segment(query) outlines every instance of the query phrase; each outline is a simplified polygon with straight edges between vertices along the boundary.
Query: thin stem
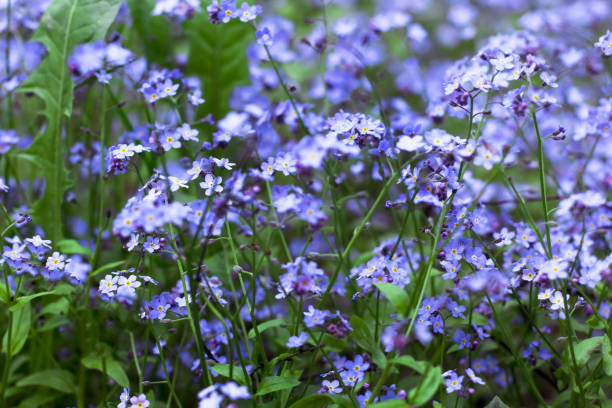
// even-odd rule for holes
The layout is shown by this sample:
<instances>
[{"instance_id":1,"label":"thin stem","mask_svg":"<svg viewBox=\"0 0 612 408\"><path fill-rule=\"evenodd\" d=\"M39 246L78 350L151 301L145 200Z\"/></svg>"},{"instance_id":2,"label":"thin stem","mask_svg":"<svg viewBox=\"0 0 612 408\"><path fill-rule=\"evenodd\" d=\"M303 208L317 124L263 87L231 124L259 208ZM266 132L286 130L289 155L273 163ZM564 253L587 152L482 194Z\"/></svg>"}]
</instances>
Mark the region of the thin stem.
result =
<instances>
[{"instance_id":1,"label":"thin stem","mask_svg":"<svg viewBox=\"0 0 612 408\"><path fill-rule=\"evenodd\" d=\"M532 110L532 116L534 123L537 138L538 146L539 177L543 211L544 211L545 228L547 245L549 256L552 255L552 249L550 233L549 218L546 186L545 171L543 147L542 140L539 129L535 110Z\"/></svg>"}]
</instances>

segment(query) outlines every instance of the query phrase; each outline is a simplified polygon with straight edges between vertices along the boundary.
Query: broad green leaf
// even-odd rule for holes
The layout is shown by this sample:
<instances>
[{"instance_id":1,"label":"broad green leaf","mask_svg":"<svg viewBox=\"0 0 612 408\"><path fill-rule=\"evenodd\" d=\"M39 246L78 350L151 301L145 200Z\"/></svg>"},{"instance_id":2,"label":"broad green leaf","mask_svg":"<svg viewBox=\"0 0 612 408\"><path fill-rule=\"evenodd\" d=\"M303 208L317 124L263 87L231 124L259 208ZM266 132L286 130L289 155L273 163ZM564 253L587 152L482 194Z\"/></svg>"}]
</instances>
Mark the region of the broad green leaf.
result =
<instances>
[{"instance_id":1,"label":"broad green leaf","mask_svg":"<svg viewBox=\"0 0 612 408\"><path fill-rule=\"evenodd\" d=\"M386 358L380 348L379 344L376 344L370 331L370 330L365 321L357 316L353 316L350 321L350 324L353 330L351 337L359 346L370 353L375 364L383 368L386 364Z\"/></svg>"},{"instance_id":2,"label":"broad green leaf","mask_svg":"<svg viewBox=\"0 0 612 408\"><path fill-rule=\"evenodd\" d=\"M57 294L53 291L45 291L47 292L42 292L18 298L15 303L9 309L12 311L16 311L20 309L27 304L29 304L33 299L44 296Z\"/></svg>"},{"instance_id":3,"label":"broad green leaf","mask_svg":"<svg viewBox=\"0 0 612 408\"><path fill-rule=\"evenodd\" d=\"M495 396L486 406L485 408L509 408L509 406L504 403L503 402L498 396Z\"/></svg>"},{"instance_id":4,"label":"broad green leaf","mask_svg":"<svg viewBox=\"0 0 612 408\"><path fill-rule=\"evenodd\" d=\"M371 333L369 328L363 319L357 316L353 316L350 321L350 324L353 330L351 337L360 347L370 352L373 342Z\"/></svg>"},{"instance_id":5,"label":"broad green leaf","mask_svg":"<svg viewBox=\"0 0 612 408\"><path fill-rule=\"evenodd\" d=\"M323 407L332 403L333 401L332 397L328 394L314 394L301 399L290 406L290 408L318 408Z\"/></svg>"},{"instance_id":6,"label":"broad green leaf","mask_svg":"<svg viewBox=\"0 0 612 408\"><path fill-rule=\"evenodd\" d=\"M346 408L353 407L352 403L347 397L338 395L330 394L314 394L301 399L290 406L290 408L318 408L327 406L332 403L337 404L338 407Z\"/></svg>"},{"instance_id":7,"label":"broad green leaf","mask_svg":"<svg viewBox=\"0 0 612 408\"><path fill-rule=\"evenodd\" d=\"M429 364L428 362L415 360L412 356L408 355L403 355L405 356L401 356L394 358L391 362L394 364L398 364L406 366L420 373L424 373L427 368Z\"/></svg>"},{"instance_id":8,"label":"broad green leaf","mask_svg":"<svg viewBox=\"0 0 612 408\"><path fill-rule=\"evenodd\" d=\"M406 315L410 301L408 294L403 289L396 285L389 283L377 283L376 286L385 296L401 315Z\"/></svg>"},{"instance_id":9,"label":"broad green leaf","mask_svg":"<svg viewBox=\"0 0 612 408\"><path fill-rule=\"evenodd\" d=\"M407 399L410 404L419 406L426 403L435 395L442 380L440 367L432 367L428 362L428 366L422 376L418 385L409 392Z\"/></svg>"},{"instance_id":10,"label":"broad green leaf","mask_svg":"<svg viewBox=\"0 0 612 408\"><path fill-rule=\"evenodd\" d=\"M46 47L47 55L28 79L18 88L18 92L31 92L43 100L45 107L42 113L47 119L46 130L36 136L32 145L20 155L39 167L46 181L45 191L41 199L35 203L31 214L36 222L42 225L46 232L46 236L55 242L60 241L62 237L62 207L65 192L69 185L67 173L63 160L62 119L71 115L74 85L66 61L76 45L88 41L102 39L117 13L123 0L53 0L42 18L38 28L32 37L32 41L41 42Z\"/></svg>"},{"instance_id":11,"label":"broad green leaf","mask_svg":"<svg viewBox=\"0 0 612 408\"><path fill-rule=\"evenodd\" d=\"M51 388L64 393L75 393L74 379L72 374L66 370L54 369L50 369L48 370L40 371L18 381L16 385L19 387L32 386L39 386Z\"/></svg>"},{"instance_id":12,"label":"broad green leaf","mask_svg":"<svg viewBox=\"0 0 612 408\"><path fill-rule=\"evenodd\" d=\"M31 306L27 302L23 307L12 313L11 334L10 349L11 355L16 355L23 347L27 339L29 333L31 321ZM8 350L8 327L2 340L2 350L7 353Z\"/></svg>"},{"instance_id":13,"label":"broad green leaf","mask_svg":"<svg viewBox=\"0 0 612 408\"><path fill-rule=\"evenodd\" d=\"M81 359L81 363L88 369L104 372L104 363L106 366L106 374L117 382L121 386L128 389L130 384L126 373L119 362L109 357L98 356L94 354L91 354Z\"/></svg>"},{"instance_id":14,"label":"broad green leaf","mask_svg":"<svg viewBox=\"0 0 612 408\"><path fill-rule=\"evenodd\" d=\"M230 378L230 364L216 364L209 368L223 376ZM233 379L242 385L247 385L246 379L242 370L241 366L233 366Z\"/></svg>"},{"instance_id":15,"label":"broad green leaf","mask_svg":"<svg viewBox=\"0 0 612 408\"><path fill-rule=\"evenodd\" d=\"M405 401L401 399L395 399L393 400L388 400L371 405L371 408L398 408L409 407L408 403Z\"/></svg>"},{"instance_id":16,"label":"broad green leaf","mask_svg":"<svg viewBox=\"0 0 612 408\"><path fill-rule=\"evenodd\" d=\"M574 350L576 361L579 366L586 364L589 359L591 353L601 344L603 340L603 336L599 336L597 337L589 338L581 341L574 345Z\"/></svg>"},{"instance_id":17,"label":"broad green leaf","mask_svg":"<svg viewBox=\"0 0 612 408\"><path fill-rule=\"evenodd\" d=\"M272 319L274 320L267 321L257 325L260 334L269 328L278 327L285 323L285 320L281 319ZM250 338L254 338L255 337L255 333L254 329L251 329L248 334L249 339Z\"/></svg>"},{"instance_id":18,"label":"broad green leaf","mask_svg":"<svg viewBox=\"0 0 612 408\"><path fill-rule=\"evenodd\" d=\"M90 249L83 246L77 241L73 239L65 239L57 242L56 245L58 250L63 253L68 254L81 254L89 256L94 256Z\"/></svg>"},{"instance_id":19,"label":"broad green leaf","mask_svg":"<svg viewBox=\"0 0 612 408\"><path fill-rule=\"evenodd\" d=\"M207 13L203 12L195 15L193 19L186 22L185 26L189 40L189 50L187 68L187 75L197 75L202 81L203 98L207 101L199 108L201 112L212 113L213 117L218 120L228 111L228 102L234 88L239 85L244 85L248 83L248 64L246 56L246 48L253 39L255 34L253 28L249 25L234 20L227 24L214 25L208 19Z\"/></svg>"},{"instance_id":20,"label":"broad green leaf","mask_svg":"<svg viewBox=\"0 0 612 408\"><path fill-rule=\"evenodd\" d=\"M268 377L264 377L262 381L256 394L254 395L258 396L265 395L277 391L287 389L291 389L300 384L300 381L296 380L296 379L278 376L270 376Z\"/></svg>"},{"instance_id":21,"label":"broad green leaf","mask_svg":"<svg viewBox=\"0 0 612 408\"><path fill-rule=\"evenodd\" d=\"M64 314L68 312L69 306L69 300L65 297L60 297L59 299L48 304L44 306L41 310L40 315L55 315Z\"/></svg>"}]
</instances>

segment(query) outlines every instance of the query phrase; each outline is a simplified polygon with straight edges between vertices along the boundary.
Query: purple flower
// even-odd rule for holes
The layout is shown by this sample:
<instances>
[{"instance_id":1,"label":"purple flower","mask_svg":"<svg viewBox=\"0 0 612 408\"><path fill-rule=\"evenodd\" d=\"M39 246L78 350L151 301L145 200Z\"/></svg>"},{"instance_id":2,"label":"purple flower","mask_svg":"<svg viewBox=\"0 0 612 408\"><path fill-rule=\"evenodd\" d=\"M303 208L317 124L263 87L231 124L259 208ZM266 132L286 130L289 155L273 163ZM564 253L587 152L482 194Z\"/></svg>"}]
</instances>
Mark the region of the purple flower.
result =
<instances>
[{"instance_id":1,"label":"purple flower","mask_svg":"<svg viewBox=\"0 0 612 408\"><path fill-rule=\"evenodd\" d=\"M323 311L316 309L311 305L310 305L307 312L304 312L304 322L307 328L311 328L320 325L324 324L325 319L328 315L328 311Z\"/></svg>"},{"instance_id":2,"label":"purple flower","mask_svg":"<svg viewBox=\"0 0 612 408\"><path fill-rule=\"evenodd\" d=\"M210 196L214 193L219 193L223 191L222 180L221 176L216 177L211 174L206 174L204 181L200 183L200 187L204 189L206 196Z\"/></svg>"},{"instance_id":3,"label":"purple flower","mask_svg":"<svg viewBox=\"0 0 612 408\"><path fill-rule=\"evenodd\" d=\"M268 27L264 27L263 29L260 29L256 31L257 42L262 45L270 46L273 43L272 38L270 31Z\"/></svg>"},{"instance_id":4,"label":"purple flower","mask_svg":"<svg viewBox=\"0 0 612 408\"><path fill-rule=\"evenodd\" d=\"M129 401L131 405L130 408L145 408L149 407L150 403L147 399L145 395L146 394L140 394L139 396L135 396L131 397Z\"/></svg>"},{"instance_id":5,"label":"purple flower","mask_svg":"<svg viewBox=\"0 0 612 408\"><path fill-rule=\"evenodd\" d=\"M337 380L330 381L325 379L322 383L323 388L324 392L333 394L337 394L342 392L342 390L339 385L339 381Z\"/></svg>"},{"instance_id":6,"label":"purple flower","mask_svg":"<svg viewBox=\"0 0 612 408\"><path fill-rule=\"evenodd\" d=\"M307 341L308 337L308 336L306 332L302 332L297 336L293 336L289 337L288 342L287 340L286 346L290 348L295 348L300 347Z\"/></svg>"},{"instance_id":7,"label":"purple flower","mask_svg":"<svg viewBox=\"0 0 612 408\"><path fill-rule=\"evenodd\" d=\"M449 370L441 375L445 378L446 392L450 394L450 393L461 390L462 386L463 376L458 376L456 372L452 370Z\"/></svg>"}]
</instances>

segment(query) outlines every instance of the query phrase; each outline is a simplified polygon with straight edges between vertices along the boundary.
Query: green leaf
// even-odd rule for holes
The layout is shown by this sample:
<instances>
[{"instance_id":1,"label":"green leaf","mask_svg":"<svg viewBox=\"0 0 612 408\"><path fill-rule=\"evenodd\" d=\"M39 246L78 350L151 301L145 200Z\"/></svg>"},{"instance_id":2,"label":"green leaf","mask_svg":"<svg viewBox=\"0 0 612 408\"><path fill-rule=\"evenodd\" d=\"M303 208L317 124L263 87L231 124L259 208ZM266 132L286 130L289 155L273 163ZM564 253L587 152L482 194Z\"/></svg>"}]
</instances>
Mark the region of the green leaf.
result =
<instances>
[{"instance_id":1,"label":"green leaf","mask_svg":"<svg viewBox=\"0 0 612 408\"><path fill-rule=\"evenodd\" d=\"M437 391L442 379L441 374L441 368L431 366L428 362L428 366L421 378L421 380L417 386L409 392L407 399L410 404L419 406L426 403L434 396Z\"/></svg>"},{"instance_id":2,"label":"green leaf","mask_svg":"<svg viewBox=\"0 0 612 408\"><path fill-rule=\"evenodd\" d=\"M498 396L496 396L484 407L487 408L511 408L503 402Z\"/></svg>"},{"instance_id":3,"label":"green leaf","mask_svg":"<svg viewBox=\"0 0 612 408\"><path fill-rule=\"evenodd\" d=\"M101 357L94 354L91 354L81 359L81 363L88 369L104 372L104 363L106 366L106 374L117 382L121 386L125 388L129 388L129 380L125 372L120 363L113 359L108 357Z\"/></svg>"},{"instance_id":4,"label":"green leaf","mask_svg":"<svg viewBox=\"0 0 612 408\"><path fill-rule=\"evenodd\" d=\"M9 309L12 311L16 311L20 309L24 306L29 303L34 299L39 297L57 294L53 291L45 291L47 292L42 292L31 295L21 297L16 300L15 304L12 305Z\"/></svg>"},{"instance_id":5,"label":"green leaf","mask_svg":"<svg viewBox=\"0 0 612 408\"><path fill-rule=\"evenodd\" d=\"M74 379L72 374L66 370L54 369L50 369L48 370L40 371L18 381L16 385L20 387L31 386L39 386L48 387L64 393L75 393Z\"/></svg>"},{"instance_id":6,"label":"green leaf","mask_svg":"<svg viewBox=\"0 0 612 408\"><path fill-rule=\"evenodd\" d=\"M351 337L359 346L370 353L375 364L380 367L384 367L386 364L386 358L379 346L374 340L369 328L363 319L362 319L357 316L353 316L350 321L350 324L353 330Z\"/></svg>"},{"instance_id":7,"label":"green leaf","mask_svg":"<svg viewBox=\"0 0 612 408\"><path fill-rule=\"evenodd\" d=\"M602 351L602 363L604 371L607 376L612 376L612 350L611 343L609 337L605 336L603 339L601 353Z\"/></svg>"},{"instance_id":8,"label":"green leaf","mask_svg":"<svg viewBox=\"0 0 612 408\"><path fill-rule=\"evenodd\" d=\"M408 355L403 355L405 356L401 356L394 358L391 362L394 364L398 364L406 366L421 374L424 373L429 365L429 363L424 361L419 361L415 360L412 356Z\"/></svg>"},{"instance_id":9,"label":"green leaf","mask_svg":"<svg viewBox=\"0 0 612 408\"><path fill-rule=\"evenodd\" d=\"M241 367L237 366L233 366L233 379L242 385L247 385L246 379L243 372ZM228 364L216 364L211 367L212 370L225 377L230 378L230 369L229 371L230 365Z\"/></svg>"},{"instance_id":10,"label":"green leaf","mask_svg":"<svg viewBox=\"0 0 612 408\"><path fill-rule=\"evenodd\" d=\"M90 249L83 246L77 241L73 239L65 239L57 242L56 241L56 245L59 251L66 254L81 254L89 256L94 256Z\"/></svg>"},{"instance_id":11,"label":"green leaf","mask_svg":"<svg viewBox=\"0 0 612 408\"><path fill-rule=\"evenodd\" d=\"M46 407L53 406L48 403L56 398L61 394L49 392L51 393L37 393L21 401L20 402L17 408L35 408L43 406Z\"/></svg>"},{"instance_id":12,"label":"green leaf","mask_svg":"<svg viewBox=\"0 0 612 408\"><path fill-rule=\"evenodd\" d=\"M66 297L62 297L46 305L42 308L40 314L43 315L58 315L67 313L69 306L69 301Z\"/></svg>"},{"instance_id":13,"label":"green leaf","mask_svg":"<svg viewBox=\"0 0 612 408\"><path fill-rule=\"evenodd\" d=\"M31 320L31 308L30 304L26 304L16 311L12 312L11 335L10 347L11 355L16 355L23 347L27 339L29 333ZM6 352L8 349L8 327L2 341L2 350Z\"/></svg>"},{"instance_id":14,"label":"green leaf","mask_svg":"<svg viewBox=\"0 0 612 408\"><path fill-rule=\"evenodd\" d=\"M260 333L261 333L270 328L277 327L278 327L285 323L285 320L281 319L272 319L274 320L267 321L262 323L257 326ZM248 334L249 339L250 338L254 338L255 337L255 333L254 329L251 329Z\"/></svg>"},{"instance_id":15,"label":"green leaf","mask_svg":"<svg viewBox=\"0 0 612 408\"><path fill-rule=\"evenodd\" d=\"M376 286L385 296L396 309L399 313L405 316L408 310L409 305L410 301L408 294L403 289L396 285L389 283L377 283Z\"/></svg>"},{"instance_id":16,"label":"green leaf","mask_svg":"<svg viewBox=\"0 0 612 408\"><path fill-rule=\"evenodd\" d=\"M350 400L343 396L330 394L314 394L301 399L290 406L290 408L318 408L326 406L333 403L338 404L336 405L343 408L346 407L353 407L353 406Z\"/></svg>"},{"instance_id":17,"label":"green leaf","mask_svg":"<svg viewBox=\"0 0 612 408\"><path fill-rule=\"evenodd\" d=\"M36 222L42 225L46 232L46 236L55 242L60 241L62 237L62 207L65 192L69 186L67 172L63 160L62 119L71 115L74 85L66 61L75 46L86 41L102 39L117 13L123 0L54 0L49 6L31 40L46 45L47 55L28 79L18 88L18 92L31 92L43 100L45 107L42 113L47 119L46 130L36 136L31 146L20 155L39 167L46 181L45 191L41 199L35 203L31 214Z\"/></svg>"},{"instance_id":18,"label":"green leaf","mask_svg":"<svg viewBox=\"0 0 612 408\"><path fill-rule=\"evenodd\" d=\"M7 304L10 303L11 293L4 283L0 283L0 301Z\"/></svg>"},{"instance_id":19,"label":"green leaf","mask_svg":"<svg viewBox=\"0 0 612 408\"><path fill-rule=\"evenodd\" d=\"M353 316L350 321L350 324L353 330L351 337L360 347L370 352L373 342L371 333L366 323L361 318L357 316Z\"/></svg>"},{"instance_id":20,"label":"green leaf","mask_svg":"<svg viewBox=\"0 0 612 408\"><path fill-rule=\"evenodd\" d=\"M581 341L574 345L574 350L576 361L579 366L586 364L589 359L590 355L603 341L603 336L599 336L597 337L589 338Z\"/></svg>"},{"instance_id":21,"label":"green leaf","mask_svg":"<svg viewBox=\"0 0 612 408\"><path fill-rule=\"evenodd\" d=\"M147 61L162 64L166 62L171 51L173 44L171 43L170 26L163 16L153 16L152 11L155 5L155 0L127 0L128 5L132 19L132 28L125 34L132 46L143 45Z\"/></svg>"},{"instance_id":22,"label":"green leaf","mask_svg":"<svg viewBox=\"0 0 612 408\"><path fill-rule=\"evenodd\" d=\"M371 408L398 408L409 407L408 403L405 401L401 399L395 399L393 400L388 400L371 405Z\"/></svg>"},{"instance_id":23,"label":"green leaf","mask_svg":"<svg viewBox=\"0 0 612 408\"><path fill-rule=\"evenodd\" d=\"M249 75L246 48L254 38L254 30L250 25L235 21L225 24L214 25L208 19L207 13L198 13L190 20L185 23L189 44L187 75L196 75L201 79L203 88L203 98L207 101L200 107L199 112L211 113L216 120L222 118L228 110L228 101L235 86L248 84Z\"/></svg>"},{"instance_id":24,"label":"green leaf","mask_svg":"<svg viewBox=\"0 0 612 408\"><path fill-rule=\"evenodd\" d=\"M276 376L270 376L268 377L264 377L262 381L256 394L254 395L258 396L265 395L280 390L291 389L300 384L298 380L291 378Z\"/></svg>"},{"instance_id":25,"label":"green leaf","mask_svg":"<svg viewBox=\"0 0 612 408\"><path fill-rule=\"evenodd\" d=\"M122 266L125 262L126 261L115 261L102 266L98 268L88 276L91 278L103 272Z\"/></svg>"}]
</instances>

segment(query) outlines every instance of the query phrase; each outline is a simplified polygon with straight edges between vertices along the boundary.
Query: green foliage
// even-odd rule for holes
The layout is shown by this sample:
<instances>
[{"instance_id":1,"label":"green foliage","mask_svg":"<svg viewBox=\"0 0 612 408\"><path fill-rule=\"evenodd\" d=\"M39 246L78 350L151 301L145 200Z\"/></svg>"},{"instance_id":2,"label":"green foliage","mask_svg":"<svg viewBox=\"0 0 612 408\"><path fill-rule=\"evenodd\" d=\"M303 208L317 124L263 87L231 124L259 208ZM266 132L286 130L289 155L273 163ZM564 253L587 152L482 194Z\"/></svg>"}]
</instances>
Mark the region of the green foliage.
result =
<instances>
[{"instance_id":1,"label":"green foliage","mask_svg":"<svg viewBox=\"0 0 612 408\"><path fill-rule=\"evenodd\" d=\"M377 403L372 405L371 407L374 408L398 408L409 407L408 403L406 401L399 399L395 399L393 400L389 400Z\"/></svg>"},{"instance_id":2,"label":"green foliage","mask_svg":"<svg viewBox=\"0 0 612 408\"><path fill-rule=\"evenodd\" d=\"M124 370L119 362L111 358L102 356L102 357L93 353L81 359L81 363L87 368L92 370L96 370L107 374L108 376L112 378L121 386L128 389L130 385L129 380Z\"/></svg>"},{"instance_id":3,"label":"green foliage","mask_svg":"<svg viewBox=\"0 0 612 408\"><path fill-rule=\"evenodd\" d=\"M353 316L350 321L350 324L353 330L352 335L353 340L362 348L367 351L372 355L374 361L378 366L382 367L386 365L386 359L379 346L375 341L369 328L363 319L357 316Z\"/></svg>"},{"instance_id":4,"label":"green foliage","mask_svg":"<svg viewBox=\"0 0 612 408\"><path fill-rule=\"evenodd\" d=\"M221 25L215 25L209 22L206 13L199 13L191 20L185 24L189 40L189 57L186 71L190 75L197 75L202 81L203 98L207 101L200 107L200 112L211 113L215 119L219 119L227 112L229 98L235 86L248 84L248 66L245 52L254 35L253 29L249 25L236 21Z\"/></svg>"},{"instance_id":5,"label":"green foliage","mask_svg":"<svg viewBox=\"0 0 612 408\"><path fill-rule=\"evenodd\" d=\"M260 333L261 333L266 330L271 328L278 327L285 323L285 320L281 319L273 319L262 323L258 325L258 329ZM248 338L254 338L256 335L254 329L251 329L248 334Z\"/></svg>"},{"instance_id":6,"label":"green foliage","mask_svg":"<svg viewBox=\"0 0 612 408\"><path fill-rule=\"evenodd\" d=\"M28 337L30 326L32 313L30 304L26 303L23 307L12 313L10 331L11 329L10 344L10 355L16 355L22 349ZM3 352L7 353L9 344L8 337L8 327L2 341L2 348Z\"/></svg>"},{"instance_id":7,"label":"green foliage","mask_svg":"<svg viewBox=\"0 0 612 408\"><path fill-rule=\"evenodd\" d=\"M75 393L74 379L73 375L68 371L59 369L50 369L48 370L40 371L18 381L16 385L19 387L33 386L40 387L48 387L64 393Z\"/></svg>"},{"instance_id":8,"label":"green foliage","mask_svg":"<svg viewBox=\"0 0 612 408\"><path fill-rule=\"evenodd\" d=\"M385 296L401 315L406 315L408 311L410 300L408 294L403 289L398 286L394 284L388 283L377 283L376 286Z\"/></svg>"},{"instance_id":9,"label":"green foliage","mask_svg":"<svg viewBox=\"0 0 612 408\"><path fill-rule=\"evenodd\" d=\"M262 381L256 394L258 396L265 395L277 391L289 389L289 390L300 384L300 381L292 378L277 376L270 376L268 377L264 377Z\"/></svg>"},{"instance_id":10,"label":"green foliage","mask_svg":"<svg viewBox=\"0 0 612 408\"><path fill-rule=\"evenodd\" d=\"M440 367L434 367L427 362L427 366L418 385L409 392L407 398L410 404L419 406L428 402L434 395L437 391L442 380Z\"/></svg>"},{"instance_id":11,"label":"green foliage","mask_svg":"<svg viewBox=\"0 0 612 408\"><path fill-rule=\"evenodd\" d=\"M69 187L68 175L63 162L62 119L71 116L74 85L66 63L68 57L76 45L88 41L102 39L115 17L122 2L121 0L54 0L43 16L39 26L32 39L45 45L47 50L47 55L33 73L19 89L20 92L31 92L43 100L45 105L43 113L47 120L47 126L44 133L38 134L31 145L21 156L39 167L46 181L44 196L35 203L32 214L34 220L45 228L48 238L58 242L62 236L62 207L65 190Z\"/></svg>"},{"instance_id":12,"label":"green foliage","mask_svg":"<svg viewBox=\"0 0 612 408\"><path fill-rule=\"evenodd\" d=\"M485 408L510 408L497 396L495 396L486 406Z\"/></svg>"}]
</instances>

